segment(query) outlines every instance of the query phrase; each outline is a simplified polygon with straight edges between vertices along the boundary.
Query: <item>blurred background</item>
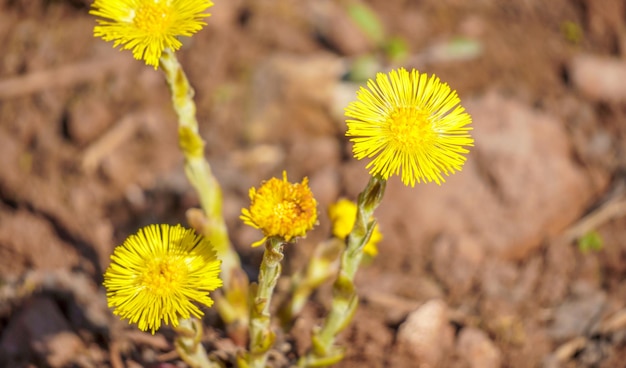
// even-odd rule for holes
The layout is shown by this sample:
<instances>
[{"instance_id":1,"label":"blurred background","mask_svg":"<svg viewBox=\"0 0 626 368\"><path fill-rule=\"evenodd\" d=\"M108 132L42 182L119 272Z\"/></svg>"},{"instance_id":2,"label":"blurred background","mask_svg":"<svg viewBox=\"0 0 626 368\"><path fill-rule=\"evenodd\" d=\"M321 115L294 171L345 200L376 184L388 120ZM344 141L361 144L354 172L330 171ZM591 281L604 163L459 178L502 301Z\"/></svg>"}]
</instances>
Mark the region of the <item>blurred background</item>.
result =
<instances>
[{"instance_id":1,"label":"blurred background","mask_svg":"<svg viewBox=\"0 0 626 368\"><path fill-rule=\"evenodd\" d=\"M457 91L473 119L475 145L462 172L450 176L444 185L422 184L409 189L393 177L377 215L384 237L377 256L356 275L361 304L354 320L339 340L348 350L342 367L621 367L626 359L626 119L626 3L615 0L555 0L551 1L457 0L216 0L206 27L185 43L177 54L194 88L206 155L224 191L226 221L249 274L254 279L262 251L249 247L260 235L237 218L248 203L247 189L286 170L294 182L308 175L322 215L317 230L288 250L284 274L301 268L316 243L330 235L326 207L341 196L354 199L369 179L364 163L352 158L342 110L354 98L356 89L376 73L401 66L435 74ZM101 282L113 248L141 226L153 223L185 223L185 210L198 206L198 197L186 180L177 143L177 124L163 75L92 35L95 19L88 15L90 0L0 0L0 365L8 367L180 367L172 350L172 331L166 328L152 337L110 315ZM324 315L331 299L328 285L316 293L273 360L278 368L307 348L309 331ZM228 361L236 350L213 311L206 310L206 349Z\"/></svg>"}]
</instances>

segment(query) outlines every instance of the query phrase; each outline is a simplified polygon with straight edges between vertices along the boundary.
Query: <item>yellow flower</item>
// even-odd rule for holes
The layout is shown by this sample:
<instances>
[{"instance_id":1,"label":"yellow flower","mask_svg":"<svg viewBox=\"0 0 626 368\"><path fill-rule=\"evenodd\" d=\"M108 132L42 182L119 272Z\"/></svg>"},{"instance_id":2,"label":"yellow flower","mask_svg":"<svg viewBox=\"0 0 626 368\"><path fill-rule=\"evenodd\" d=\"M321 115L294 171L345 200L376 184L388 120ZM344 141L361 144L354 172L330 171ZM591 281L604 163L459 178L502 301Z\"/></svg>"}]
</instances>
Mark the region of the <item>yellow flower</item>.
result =
<instances>
[{"instance_id":1,"label":"yellow flower","mask_svg":"<svg viewBox=\"0 0 626 368\"><path fill-rule=\"evenodd\" d=\"M115 249L111 257L111 263L104 275L104 285L107 291L108 306L114 308L114 313L124 319L128 319L130 323L137 323L141 330L149 330L153 333L160 328L162 321L177 327L180 318L200 317L204 314L192 301L211 307L213 301L207 293L223 285L219 277L221 261L216 258L216 254L208 241L180 225L172 226L163 224L144 227L135 234L128 237L123 244Z\"/></svg>"},{"instance_id":2,"label":"yellow flower","mask_svg":"<svg viewBox=\"0 0 626 368\"><path fill-rule=\"evenodd\" d=\"M367 166L371 175L378 175L386 180L393 175L397 175L402 171L401 177L404 184L414 186L416 182L435 182L439 184L444 181L442 174L448 175L461 169L466 159L463 154L469 153L465 146L473 146L473 140L469 134L471 119L462 106L456 92L434 75L420 74L416 69L409 72L402 67L387 74L378 73L375 81L371 80L367 82L368 89L362 87L357 93L357 100L350 103L346 109L348 130L346 134L354 142L353 151L355 157L359 159L375 157Z\"/></svg>"},{"instance_id":3,"label":"yellow flower","mask_svg":"<svg viewBox=\"0 0 626 368\"><path fill-rule=\"evenodd\" d=\"M358 209L356 203L347 199L341 199L329 206L328 211L329 217L332 223L332 232L335 237L343 240L350 234L356 220ZM364 253L372 257L376 256L378 253L377 245L382 239L382 234L379 230L378 224L376 224L369 240L363 248Z\"/></svg>"},{"instance_id":4,"label":"yellow flower","mask_svg":"<svg viewBox=\"0 0 626 368\"><path fill-rule=\"evenodd\" d=\"M158 66L160 57L164 49L178 50L182 45L176 36L191 36L207 24L201 20L211 15L203 12L214 4L209 0L94 0L90 14L103 18L97 20L98 24L94 29L94 35L108 41L114 41L114 48L121 44L123 49L132 49L134 59L144 59L147 65Z\"/></svg>"},{"instance_id":5,"label":"yellow flower","mask_svg":"<svg viewBox=\"0 0 626 368\"><path fill-rule=\"evenodd\" d=\"M249 194L251 202L249 209L244 208L240 217L244 223L262 231L265 237L251 246L258 246L263 244L268 237L277 236L288 242L295 237L303 237L317 222L317 203L308 185L308 178L304 178L302 183L288 183L286 172L283 172L283 180L273 178L263 183L258 191L254 188L250 189Z\"/></svg>"}]
</instances>

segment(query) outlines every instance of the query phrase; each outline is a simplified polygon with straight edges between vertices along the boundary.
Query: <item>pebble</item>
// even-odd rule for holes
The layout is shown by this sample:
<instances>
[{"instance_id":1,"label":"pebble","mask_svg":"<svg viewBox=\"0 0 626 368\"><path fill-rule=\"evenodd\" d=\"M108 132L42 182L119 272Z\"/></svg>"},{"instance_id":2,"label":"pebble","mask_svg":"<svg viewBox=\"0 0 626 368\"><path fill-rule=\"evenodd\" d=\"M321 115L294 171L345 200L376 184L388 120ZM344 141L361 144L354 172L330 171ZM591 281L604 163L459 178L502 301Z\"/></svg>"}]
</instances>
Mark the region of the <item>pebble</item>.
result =
<instances>
[{"instance_id":1,"label":"pebble","mask_svg":"<svg viewBox=\"0 0 626 368\"><path fill-rule=\"evenodd\" d=\"M457 343L457 350L460 356L466 360L471 368L497 368L501 366L502 362L502 355L500 351L490 339L486 333L478 328L468 327L462 329L459 335Z\"/></svg>"},{"instance_id":2,"label":"pebble","mask_svg":"<svg viewBox=\"0 0 626 368\"><path fill-rule=\"evenodd\" d=\"M577 89L587 97L595 101L604 102L622 102L626 101L626 84L622 82L626 79L626 64L623 60L612 57L604 57L587 54L582 54L573 58L569 67L569 71L573 85Z\"/></svg>"},{"instance_id":3,"label":"pebble","mask_svg":"<svg viewBox=\"0 0 626 368\"><path fill-rule=\"evenodd\" d=\"M418 361L419 367L436 367L440 365L452 346L453 344L453 331L452 327L449 323L448 313L448 307L444 301L438 299L434 299L427 302L411 313L405 322L400 326L397 338L397 342L400 349L413 355Z\"/></svg>"}]
</instances>

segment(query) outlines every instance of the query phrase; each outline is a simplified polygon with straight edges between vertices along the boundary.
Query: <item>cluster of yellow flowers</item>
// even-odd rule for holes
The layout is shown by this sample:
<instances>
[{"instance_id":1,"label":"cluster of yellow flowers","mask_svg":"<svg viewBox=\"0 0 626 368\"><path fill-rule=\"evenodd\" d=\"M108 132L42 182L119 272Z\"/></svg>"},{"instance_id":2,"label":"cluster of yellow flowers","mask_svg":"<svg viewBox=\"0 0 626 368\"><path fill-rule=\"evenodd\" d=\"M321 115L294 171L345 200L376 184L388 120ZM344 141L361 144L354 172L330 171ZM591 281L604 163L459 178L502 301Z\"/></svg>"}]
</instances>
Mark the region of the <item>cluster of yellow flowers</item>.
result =
<instances>
[{"instance_id":1,"label":"cluster of yellow flowers","mask_svg":"<svg viewBox=\"0 0 626 368\"><path fill-rule=\"evenodd\" d=\"M467 147L473 146L471 118L461 105L457 93L435 76L399 68L388 73L379 73L357 92L356 100L350 103L344 111L348 118L346 135L353 143L353 154L356 159L371 159L367 165L375 185L397 174L405 185L427 182L443 183L448 175L461 170L466 160ZM151 225L140 230L115 249L104 277L109 306L114 309L114 313L145 330L155 333L163 323L177 326L180 319L203 316L198 304L209 307L214 303L208 293L223 285L219 275L221 261L208 240L181 226ZM90 13L100 18L94 29L95 36L114 42L114 46L132 50L133 56L156 68L160 66L162 56L181 47L179 37L192 35L202 29L208 16L206 12L213 4L210 0L95 0ZM284 171L282 179L273 178L263 183L259 189L250 188L250 207L243 209L240 217L244 223L262 231L264 237L252 246L266 244L266 251L278 254L271 272L280 272L280 268L274 265L282 259L282 246L306 235L317 223L317 203L305 177L300 183L290 183ZM379 202L368 207L366 202L372 200L364 197L356 203L344 198L329 207L333 235L347 243L347 254L354 251L374 256L378 254L377 244L383 237L371 214ZM266 287L265 292L272 291L276 280ZM356 268L343 259L342 267ZM382 199L384 187L377 192ZM350 310L347 306L343 311L350 316Z\"/></svg>"}]
</instances>

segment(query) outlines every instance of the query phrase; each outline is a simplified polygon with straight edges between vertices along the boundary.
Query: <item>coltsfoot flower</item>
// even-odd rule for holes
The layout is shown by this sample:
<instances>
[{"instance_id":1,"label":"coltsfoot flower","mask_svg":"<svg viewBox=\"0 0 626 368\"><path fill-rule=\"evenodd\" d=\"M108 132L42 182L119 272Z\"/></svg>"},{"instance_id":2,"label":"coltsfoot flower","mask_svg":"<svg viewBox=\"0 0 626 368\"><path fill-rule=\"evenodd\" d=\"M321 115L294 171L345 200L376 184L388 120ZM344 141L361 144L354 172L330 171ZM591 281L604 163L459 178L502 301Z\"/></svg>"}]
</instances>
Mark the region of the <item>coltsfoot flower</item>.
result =
<instances>
[{"instance_id":1,"label":"coltsfoot flower","mask_svg":"<svg viewBox=\"0 0 626 368\"><path fill-rule=\"evenodd\" d=\"M104 285L107 291L108 306L114 309L113 313L138 325L141 330L149 330L153 333L160 328L162 321L177 327L180 318L201 317L203 313L194 302L210 307L214 303L208 293L223 285L219 275L221 261L216 258L216 254L208 241L194 232L179 225L173 226L163 224L144 227L135 234L128 237L122 245L117 247L111 256L111 263L104 275Z\"/></svg>"},{"instance_id":2,"label":"coltsfoot flower","mask_svg":"<svg viewBox=\"0 0 626 368\"><path fill-rule=\"evenodd\" d=\"M94 29L94 35L108 41L114 41L114 47L121 45L123 49L131 49L135 58L145 60L146 64L158 68L159 59L164 49L168 48L174 51L178 50L182 45L177 36L191 36L207 24L202 20L211 15L204 12L214 4L208 0L95 0L89 13L102 18L97 20L98 24Z\"/></svg>"},{"instance_id":3,"label":"coltsfoot flower","mask_svg":"<svg viewBox=\"0 0 626 368\"><path fill-rule=\"evenodd\" d=\"M330 205L328 209L328 214L332 224L332 232L334 236L340 239L345 239L351 232L356 220L358 208L355 202L344 198ZM364 253L374 258L378 253L377 245L382 239L382 233L380 232L378 224L376 224L369 240L365 245L363 249Z\"/></svg>"},{"instance_id":4,"label":"coltsfoot flower","mask_svg":"<svg viewBox=\"0 0 626 368\"><path fill-rule=\"evenodd\" d=\"M345 110L348 128L346 135L354 142L353 153L357 159L373 158L367 167L372 175L378 175L387 180L390 176L401 174L403 184L414 186L416 182L445 182L443 176L461 170L466 158L464 154L469 152L466 147L474 145L470 132L471 117L460 104L460 100L456 92L434 75L420 74L417 70L407 71L404 67L387 73L378 73L375 81L370 79L367 83L367 89L363 87L357 92L357 100L350 103Z\"/></svg>"},{"instance_id":5,"label":"coltsfoot flower","mask_svg":"<svg viewBox=\"0 0 626 368\"><path fill-rule=\"evenodd\" d=\"M273 178L263 183L259 189L251 188L249 192L251 203L249 209L244 208L240 217L244 223L262 231L265 237L251 246L258 246L264 243L267 238L275 236L283 238L287 242L296 237L303 237L317 222L317 203L308 185L308 178L304 178L301 183L291 183L287 181L287 174L283 171L283 180Z\"/></svg>"}]
</instances>

